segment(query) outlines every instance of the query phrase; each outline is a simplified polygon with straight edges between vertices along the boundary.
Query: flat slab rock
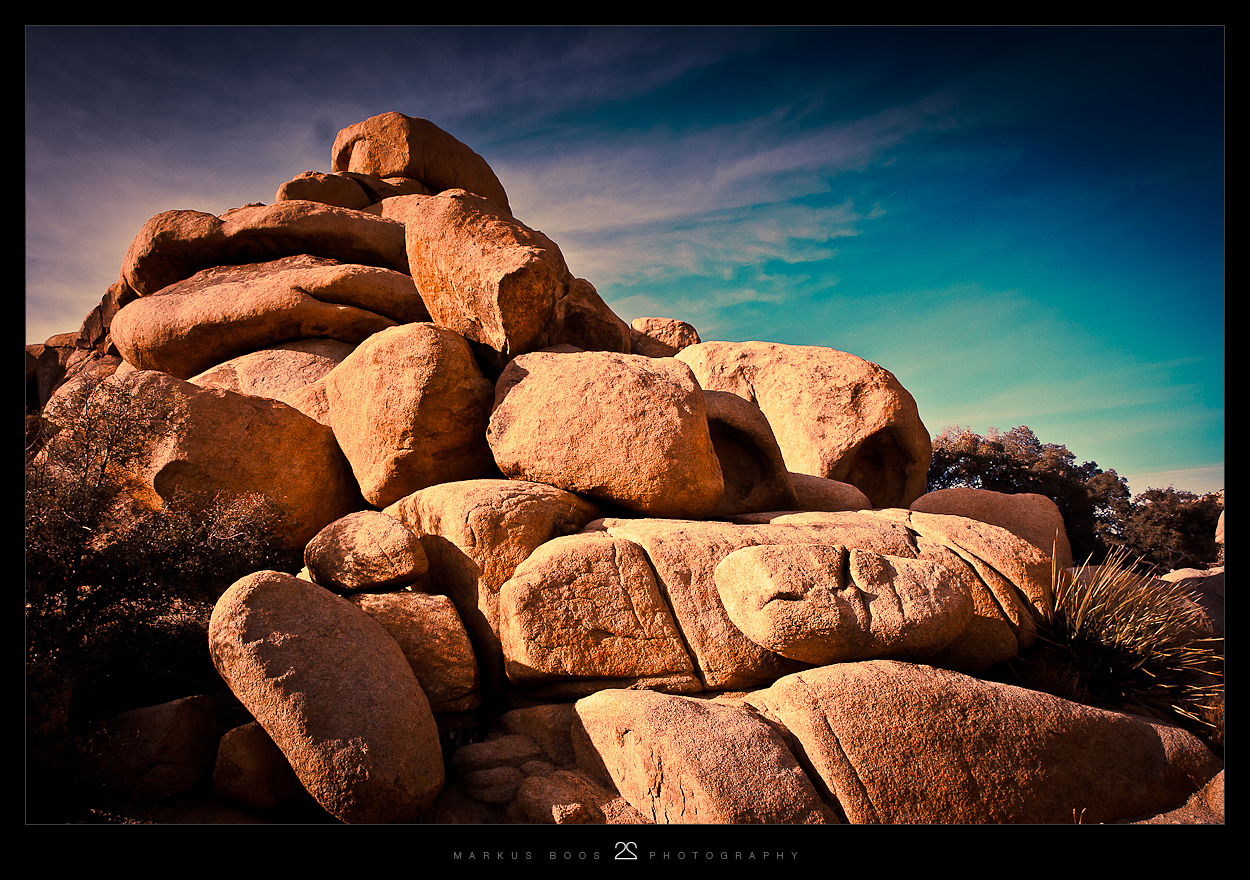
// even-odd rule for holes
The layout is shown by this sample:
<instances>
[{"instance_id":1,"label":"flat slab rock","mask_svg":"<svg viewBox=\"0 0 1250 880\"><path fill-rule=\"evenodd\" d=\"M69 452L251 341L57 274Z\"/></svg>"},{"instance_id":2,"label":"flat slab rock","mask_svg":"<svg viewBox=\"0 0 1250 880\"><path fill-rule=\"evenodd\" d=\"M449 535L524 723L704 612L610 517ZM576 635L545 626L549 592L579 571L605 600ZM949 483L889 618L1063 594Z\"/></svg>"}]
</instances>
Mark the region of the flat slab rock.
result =
<instances>
[{"instance_id":1,"label":"flat slab rock","mask_svg":"<svg viewBox=\"0 0 1250 880\"><path fill-rule=\"evenodd\" d=\"M385 328L404 323L428 320L428 313L411 277L393 270L363 265L346 265L330 260L300 254L271 262L208 268L127 305L115 316L109 332L125 360L140 369L161 370L184 380L241 355L298 339L327 338L354 345Z\"/></svg>"},{"instance_id":2,"label":"flat slab rock","mask_svg":"<svg viewBox=\"0 0 1250 880\"><path fill-rule=\"evenodd\" d=\"M1196 737L1177 727L1141 717L1096 709L1045 694L918 664L879 660L831 665L788 676L748 697L748 703L782 724L801 742L804 753L851 823L888 824L935 823L1102 823L1154 814L1180 804L1222 769L1222 764Z\"/></svg>"}]
</instances>

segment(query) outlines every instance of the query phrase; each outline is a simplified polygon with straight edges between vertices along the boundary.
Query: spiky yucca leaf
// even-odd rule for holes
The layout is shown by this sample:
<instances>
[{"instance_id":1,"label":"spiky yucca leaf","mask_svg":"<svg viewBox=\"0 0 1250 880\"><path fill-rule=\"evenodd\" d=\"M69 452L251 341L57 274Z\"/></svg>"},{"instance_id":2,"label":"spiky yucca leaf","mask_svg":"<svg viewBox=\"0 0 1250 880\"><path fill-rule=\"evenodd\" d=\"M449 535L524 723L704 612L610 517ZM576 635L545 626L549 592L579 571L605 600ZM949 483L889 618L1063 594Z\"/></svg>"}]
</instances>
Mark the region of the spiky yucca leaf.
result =
<instances>
[{"instance_id":1,"label":"spiky yucca leaf","mask_svg":"<svg viewBox=\"0 0 1250 880\"><path fill-rule=\"evenodd\" d=\"M1069 698L1113 708L1129 705L1207 725L1200 709L1222 693L1223 658L1219 640L1199 637L1201 618L1188 592L1180 585L1138 576L1128 553L1121 549L1113 552L1102 566L1084 566L1074 575L1055 567L1053 577L1054 608L1042 623L1039 648L1029 665L1038 687Z\"/></svg>"}]
</instances>

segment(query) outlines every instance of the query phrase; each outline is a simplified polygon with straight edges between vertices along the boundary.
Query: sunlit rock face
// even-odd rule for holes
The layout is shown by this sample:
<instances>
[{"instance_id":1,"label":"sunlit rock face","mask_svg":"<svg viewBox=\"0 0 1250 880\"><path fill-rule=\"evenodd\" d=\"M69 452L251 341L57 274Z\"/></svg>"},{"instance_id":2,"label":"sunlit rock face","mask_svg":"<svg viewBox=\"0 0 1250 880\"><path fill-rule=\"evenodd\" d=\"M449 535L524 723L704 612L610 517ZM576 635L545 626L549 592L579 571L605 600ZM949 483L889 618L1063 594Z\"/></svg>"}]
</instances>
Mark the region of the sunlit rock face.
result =
<instances>
[{"instance_id":1,"label":"sunlit rock face","mask_svg":"<svg viewBox=\"0 0 1250 880\"><path fill-rule=\"evenodd\" d=\"M489 200L505 213L510 213L507 194L494 172L484 159L467 146L429 121L389 111L343 129L337 134L332 151L332 170L339 173L350 172L382 178L403 178L421 181L433 194L452 189L461 189Z\"/></svg>"},{"instance_id":2,"label":"sunlit rock face","mask_svg":"<svg viewBox=\"0 0 1250 880\"><path fill-rule=\"evenodd\" d=\"M937 562L889 556L833 544L746 547L727 556L717 567L715 575L718 592L733 623L756 642L786 657L818 665L879 657L928 657L950 644L966 627L972 612L972 598L954 574Z\"/></svg>"},{"instance_id":3,"label":"sunlit rock face","mask_svg":"<svg viewBox=\"0 0 1250 880\"><path fill-rule=\"evenodd\" d=\"M283 343L316 338L356 345L387 327L428 319L428 312L410 277L400 272L363 265L347 265L316 257L296 256L269 262L206 269L127 305L114 319L111 333L123 357L136 368L158 370L185 380L233 358Z\"/></svg>"},{"instance_id":4,"label":"sunlit rock face","mask_svg":"<svg viewBox=\"0 0 1250 880\"><path fill-rule=\"evenodd\" d=\"M209 631L209 651L222 678L282 751L304 786L332 816L350 823L407 822L419 820L443 786L444 774L437 730L427 699L401 649L381 624L346 600L301 579L278 572L260 572L236 582L215 605Z\"/></svg>"},{"instance_id":5,"label":"sunlit rock face","mask_svg":"<svg viewBox=\"0 0 1250 880\"><path fill-rule=\"evenodd\" d=\"M833 664L787 677L747 699L794 734L851 823L1042 823L1105 822L1148 815L1178 804L1222 766L1197 738L1176 727L1149 719L1093 708L1040 693L927 666L890 661Z\"/></svg>"},{"instance_id":6,"label":"sunlit rock face","mask_svg":"<svg viewBox=\"0 0 1250 880\"><path fill-rule=\"evenodd\" d=\"M853 355L825 348L758 342L704 342L681 350L675 357L690 365L703 389L732 392L758 405L768 419L791 471L849 483L861 489L875 508L905 507L922 494L932 454L931 440L921 420L914 400L889 371Z\"/></svg>"},{"instance_id":7,"label":"sunlit rock face","mask_svg":"<svg viewBox=\"0 0 1250 880\"><path fill-rule=\"evenodd\" d=\"M487 436L498 467L509 477L548 484L614 503L649 516L702 518L713 512L724 490L722 471L712 445L702 392L687 367L676 360L603 352L535 352L515 359L499 378Z\"/></svg>"},{"instance_id":8,"label":"sunlit rock face","mask_svg":"<svg viewBox=\"0 0 1250 880\"><path fill-rule=\"evenodd\" d=\"M230 210L218 217L198 211L167 211L150 219L130 245L122 266L122 278L139 296L148 296L208 268L270 261L293 255L309 255L341 262L387 268L408 274L403 225L373 214L307 201L286 201L271 205L251 205Z\"/></svg>"},{"instance_id":9,"label":"sunlit rock face","mask_svg":"<svg viewBox=\"0 0 1250 880\"><path fill-rule=\"evenodd\" d=\"M440 483L489 476L495 471L485 435L494 388L481 372L466 341L459 335L430 323L408 323L373 335L325 377L328 421L359 482L366 500L382 508L416 491Z\"/></svg>"}]
</instances>

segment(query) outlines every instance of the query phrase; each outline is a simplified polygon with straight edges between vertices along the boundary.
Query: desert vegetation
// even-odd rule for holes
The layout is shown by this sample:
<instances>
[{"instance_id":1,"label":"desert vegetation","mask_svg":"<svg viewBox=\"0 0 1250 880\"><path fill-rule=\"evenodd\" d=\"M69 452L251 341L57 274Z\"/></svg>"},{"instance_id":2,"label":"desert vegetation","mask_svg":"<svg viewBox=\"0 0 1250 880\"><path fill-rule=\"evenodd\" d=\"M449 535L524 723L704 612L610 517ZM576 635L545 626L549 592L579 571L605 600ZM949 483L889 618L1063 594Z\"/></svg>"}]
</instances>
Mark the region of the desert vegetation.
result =
<instances>
[{"instance_id":1,"label":"desert vegetation","mask_svg":"<svg viewBox=\"0 0 1250 880\"><path fill-rule=\"evenodd\" d=\"M1074 571L1053 569L1053 608L1039 618L1039 642L1009 663L1011 681L1083 704L1159 717L1181 725L1207 741L1221 756L1223 751L1223 640L1204 636L1200 614L1183 584L1153 579L1137 573L1131 553L1123 547L1113 550L1102 565L1085 564Z\"/></svg>"},{"instance_id":2,"label":"desert vegetation","mask_svg":"<svg viewBox=\"0 0 1250 880\"><path fill-rule=\"evenodd\" d=\"M1079 464L1064 444L1041 443L1029 427L1021 425L1003 433L992 427L984 436L962 427L947 427L935 438L926 491L957 487L984 489L1008 494L1035 493L1054 500L1062 516L1075 560L1100 563L1118 548L1125 552L1119 559L1143 573L1153 568L1163 572L1184 567L1202 567L1219 562L1221 550L1215 539L1216 526L1223 507L1222 493L1201 495L1170 488L1153 488L1132 497L1127 482L1112 469L1104 469L1091 460Z\"/></svg>"},{"instance_id":3,"label":"desert vegetation","mask_svg":"<svg viewBox=\"0 0 1250 880\"><path fill-rule=\"evenodd\" d=\"M73 794L84 790L80 767L93 727L112 713L222 688L204 647L209 615L218 596L238 577L261 568L298 570L300 553L287 547L276 527L279 517L270 502L258 495L230 499L185 497L159 510L144 510L129 499L124 476L143 447L140 438L166 430L160 420L135 408L120 389L105 384L92 396L86 388L64 397L40 419L26 452L26 643L28 782L32 811L46 819L42 809L73 810ZM55 807L36 797L55 792Z\"/></svg>"}]
</instances>

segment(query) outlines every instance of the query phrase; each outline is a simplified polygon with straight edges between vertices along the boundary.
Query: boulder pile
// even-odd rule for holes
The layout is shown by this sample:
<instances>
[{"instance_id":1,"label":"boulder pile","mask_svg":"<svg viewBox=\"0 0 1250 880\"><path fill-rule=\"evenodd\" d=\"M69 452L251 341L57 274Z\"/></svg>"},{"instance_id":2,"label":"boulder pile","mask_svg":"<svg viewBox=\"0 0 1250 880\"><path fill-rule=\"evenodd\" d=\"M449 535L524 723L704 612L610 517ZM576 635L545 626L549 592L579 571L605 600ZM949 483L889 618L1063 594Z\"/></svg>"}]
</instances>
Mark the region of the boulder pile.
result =
<instances>
[{"instance_id":1,"label":"boulder pile","mask_svg":"<svg viewBox=\"0 0 1250 880\"><path fill-rule=\"evenodd\" d=\"M914 400L889 371L843 351L760 342L707 342L676 318L619 319L587 280L572 275L556 242L514 217L503 186L482 157L428 121L387 112L339 132L329 174L310 171L279 186L275 202L212 215L174 210L149 220L130 246L117 283L74 341L75 358L36 354L38 399L50 407L76 383L115 384L168 421L128 478L134 502L158 509L180 492L267 496L285 512L285 539L304 550L304 571L252 573L222 595L212 615L208 648L222 679L254 720L221 738L217 790L240 804L271 806L304 790L342 822L409 822L461 816L548 823L1106 822L1151 815L1184 802L1223 766L1193 735L1157 720L1091 708L977 677L1031 645L1051 604L1052 566L1072 564L1061 517L1048 499L965 490L923 495L932 447Z\"/></svg>"}]
</instances>

